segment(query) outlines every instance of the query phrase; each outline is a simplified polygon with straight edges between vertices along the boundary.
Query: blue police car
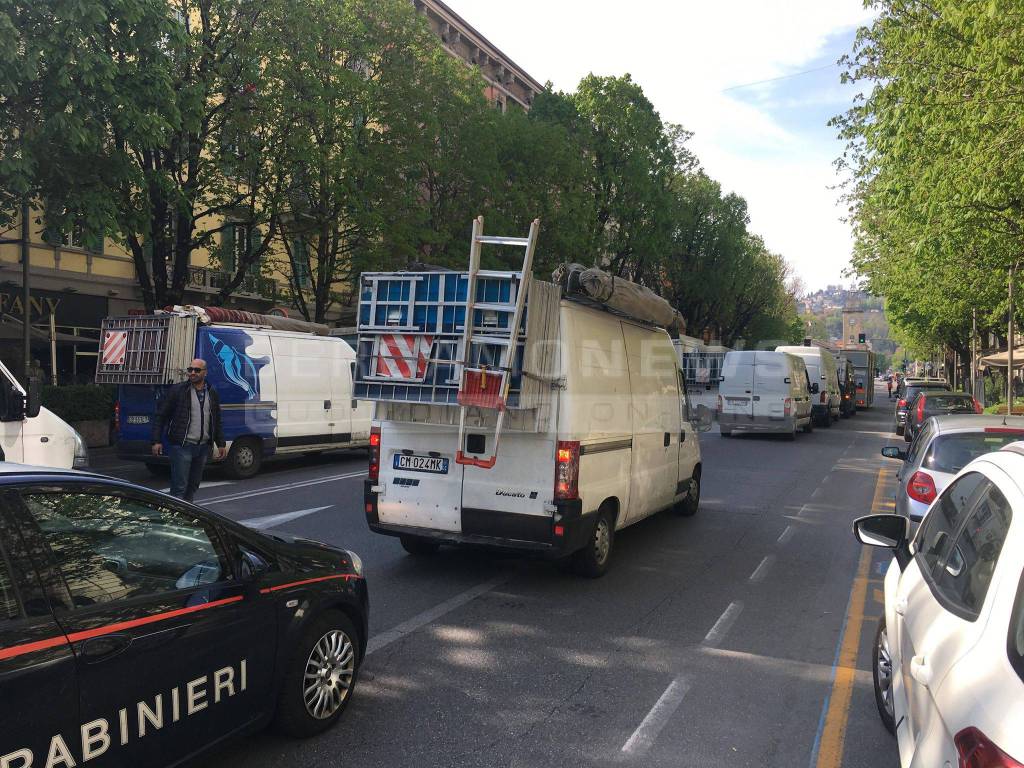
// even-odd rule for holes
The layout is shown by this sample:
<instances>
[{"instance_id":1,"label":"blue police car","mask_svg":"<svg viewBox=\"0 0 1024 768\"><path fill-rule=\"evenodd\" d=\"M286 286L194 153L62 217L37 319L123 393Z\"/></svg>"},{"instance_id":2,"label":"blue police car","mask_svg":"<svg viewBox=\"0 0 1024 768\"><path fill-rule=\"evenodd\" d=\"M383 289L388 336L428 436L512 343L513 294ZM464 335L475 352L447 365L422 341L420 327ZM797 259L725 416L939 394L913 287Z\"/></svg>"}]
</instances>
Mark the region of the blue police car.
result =
<instances>
[{"instance_id":1,"label":"blue police car","mask_svg":"<svg viewBox=\"0 0 1024 768\"><path fill-rule=\"evenodd\" d=\"M260 533L171 497L99 475L0 463L0 695L6 715L0 719L0 764L6 768L41 768L45 766L165 766L179 763L234 735L273 723L294 736L312 736L336 723L351 699L368 636L368 596L360 559L353 553L308 540Z\"/></svg>"}]
</instances>

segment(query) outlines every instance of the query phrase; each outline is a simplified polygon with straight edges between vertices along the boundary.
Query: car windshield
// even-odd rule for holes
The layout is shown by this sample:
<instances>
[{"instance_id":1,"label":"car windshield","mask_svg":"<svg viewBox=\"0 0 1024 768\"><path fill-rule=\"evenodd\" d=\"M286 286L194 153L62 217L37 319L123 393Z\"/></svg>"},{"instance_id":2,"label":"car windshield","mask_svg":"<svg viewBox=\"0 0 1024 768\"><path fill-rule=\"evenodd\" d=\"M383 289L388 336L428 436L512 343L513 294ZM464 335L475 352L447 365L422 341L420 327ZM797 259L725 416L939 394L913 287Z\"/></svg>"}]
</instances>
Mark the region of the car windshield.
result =
<instances>
[{"instance_id":1,"label":"car windshield","mask_svg":"<svg viewBox=\"0 0 1024 768\"><path fill-rule=\"evenodd\" d=\"M925 403L925 412L931 412L954 413L974 413L974 400L970 395L954 394L947 395L941 394L928 394Z\"/></svg>"},{"instance_id":2,"label":"car windshield","mask_svg":"<svg viewBox=\"0 0 1024 768\"><path fill-rule=\"evenodd\" d=\"M994 433L980 432L956 433L937 437L930 446L922 466L938 472L953 474L958 472L974 459L987 453L995 451L1012 442L1024 439L1024 430L1020 431Z\"/></svg>"}]
</instances>

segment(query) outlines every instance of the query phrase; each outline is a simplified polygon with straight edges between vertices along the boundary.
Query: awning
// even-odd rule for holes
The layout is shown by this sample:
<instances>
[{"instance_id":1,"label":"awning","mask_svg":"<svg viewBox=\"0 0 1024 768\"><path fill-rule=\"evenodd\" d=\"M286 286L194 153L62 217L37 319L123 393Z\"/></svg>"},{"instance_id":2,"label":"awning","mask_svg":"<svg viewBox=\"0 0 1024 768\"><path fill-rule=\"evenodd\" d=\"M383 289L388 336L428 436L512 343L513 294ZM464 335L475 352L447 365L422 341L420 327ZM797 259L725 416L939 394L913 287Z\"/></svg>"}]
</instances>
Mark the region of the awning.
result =
<instances>
[{"instance_id":1,"label":"awning","mask_svg":"<svg viewBox=\"0 0 1024 768\"><path fill-rule=\"evenodd\" d=\"M1004 368L1008 366L1008 352L1004 351L996 354L985 356L980 359L980 364L998 368ZM1015 369L1024 367L1024 346L1014 348L1014 359L1013 364Z\"/></svg>"}]
</instances>

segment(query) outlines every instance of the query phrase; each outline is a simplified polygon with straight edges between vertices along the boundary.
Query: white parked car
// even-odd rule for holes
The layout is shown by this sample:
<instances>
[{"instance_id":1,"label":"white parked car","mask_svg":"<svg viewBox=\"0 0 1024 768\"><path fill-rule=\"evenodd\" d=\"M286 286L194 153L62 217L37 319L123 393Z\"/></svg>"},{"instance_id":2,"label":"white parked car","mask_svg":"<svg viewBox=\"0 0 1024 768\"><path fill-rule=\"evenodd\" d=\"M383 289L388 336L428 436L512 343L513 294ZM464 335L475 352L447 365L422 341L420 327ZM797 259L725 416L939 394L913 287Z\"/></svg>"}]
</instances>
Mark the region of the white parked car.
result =
<instances>
[{"instance_id":1,"label":"white parked car","mask_svg":"<svg viewBox=\"0 0 1024 768\"><path fill-rule=\"evenodd\" d=\"M909 519L900 515L873 515L855 521L854 532L862 543L894 549L895 558L885 577L885 610L876 635L873 666L876 701L884 725L896 735L902 768L1022 768L1024 753L1024 441L972 460L953 480L931 506L911 541Z\"/></svg>"}]
</instances>

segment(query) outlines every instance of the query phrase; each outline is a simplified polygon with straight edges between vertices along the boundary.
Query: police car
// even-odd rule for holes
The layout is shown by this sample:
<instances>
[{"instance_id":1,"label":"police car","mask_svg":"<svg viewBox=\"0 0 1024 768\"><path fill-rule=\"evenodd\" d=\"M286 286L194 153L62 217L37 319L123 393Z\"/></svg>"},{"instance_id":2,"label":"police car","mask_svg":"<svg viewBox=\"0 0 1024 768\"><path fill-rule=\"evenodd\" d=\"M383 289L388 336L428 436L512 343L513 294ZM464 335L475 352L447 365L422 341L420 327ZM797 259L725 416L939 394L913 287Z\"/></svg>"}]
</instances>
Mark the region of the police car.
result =
<instances>
[{"instance_id":1,"label":"police car","mask_svg":"<svg viewBox=\"0 0 1024 768\"><path fill-rule=\"evenodd\" d=\"M125 482L86 473L0 464L0 697L5 715L0 719L0 768L52 768L68 766L161 766L177 764L231 736L273 722L289 735L310 736L327 729L339 718L351 698L367 639L368 594L357 555L313 541L260 533L176 499Z\"/></svg>"}]
</instances>

